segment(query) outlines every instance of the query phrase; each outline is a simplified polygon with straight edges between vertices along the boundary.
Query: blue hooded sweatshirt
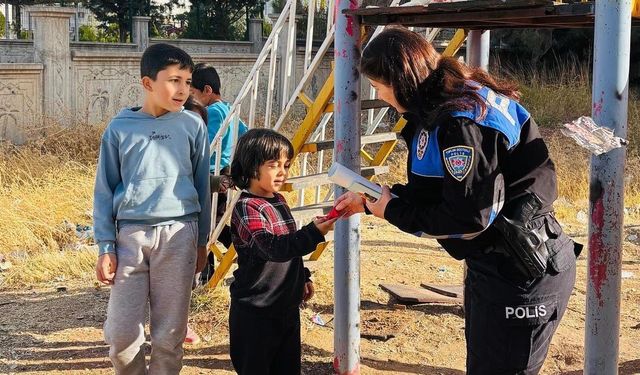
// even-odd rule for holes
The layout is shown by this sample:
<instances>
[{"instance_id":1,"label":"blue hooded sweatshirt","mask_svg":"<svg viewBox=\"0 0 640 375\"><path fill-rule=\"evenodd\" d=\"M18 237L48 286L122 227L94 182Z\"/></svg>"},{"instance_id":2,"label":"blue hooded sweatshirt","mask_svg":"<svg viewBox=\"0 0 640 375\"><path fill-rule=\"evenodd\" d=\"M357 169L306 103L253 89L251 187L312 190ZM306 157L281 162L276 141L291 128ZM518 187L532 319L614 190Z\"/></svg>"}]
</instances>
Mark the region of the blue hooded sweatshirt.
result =
<instances>
[{"instance_id":1,"label":"blue hooded sweatshirt","mask_svg":"<svg viewBox=\"0 0 640 375\"><path fill-rule=\"evenodd\" d=\"M165 225L180 221L199 221L198 246L206 245L210 227L209 148L207 129L199 115L189 111L170 112L157 118L136 108L122 110L110 123L102 136L94 192L94 231L100 254L115 252L116 224L127 224Z\"/></svg>"}]
</instances>

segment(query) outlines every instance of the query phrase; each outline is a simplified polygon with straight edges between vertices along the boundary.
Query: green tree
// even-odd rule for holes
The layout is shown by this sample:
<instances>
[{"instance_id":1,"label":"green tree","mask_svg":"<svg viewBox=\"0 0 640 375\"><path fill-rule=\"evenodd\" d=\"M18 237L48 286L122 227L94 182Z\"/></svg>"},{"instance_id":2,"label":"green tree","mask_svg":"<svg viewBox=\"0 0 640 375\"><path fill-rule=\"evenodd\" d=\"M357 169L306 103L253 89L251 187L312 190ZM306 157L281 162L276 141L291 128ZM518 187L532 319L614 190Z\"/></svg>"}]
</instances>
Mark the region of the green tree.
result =
<instances>
[{"instance_id":1,"label":"green tree","mask_svg":"<svg viewBox=\"0 0 640 375\"><path fill-rule=\"evenodd\" d=\"M246 0L192 0L190 9L187 15L187 28L181 37L199 39L235 40L244 39L246 28L245 18L249 15L254 14L264 6L264 1Z\"/></svg>"},{"instance_id":2,"label":"green tree","mask_svg":"<svg viewBox=\"0 0 640 375\"><path fill-rule=\"evenodd\" d=\"M28 33L23 32L22 27L21 21L21 17L22 7L25 7L35 5L50 5L56 3L61 3L62 6L66 3L64 1L60 2L55 0L9 0L4 2L12 6L15 13L14 22L12 22L11 27L19 39L24 39L28 37ZM4 20L2 27L4 31ZM71 3L70 1L67 2Z\"/></svg>"},{"instance_id":3,"label":"green tree","mask_svg":"<svg viewBox=\"0 0 640 375\"><path fill-rule=\"evenodd\" d=\"M324 40L326 32L327 19L328 11L327 13L328 4L327 0L318 1L312 0L297 0L296 7L296 14L300 16L297 25L296 37L299 39L305 39L306 37L308 8L310 4L314 4L316 7L314 17L314 21L313 40ZM287 0L273 0L272 5L275 13L280 13L286 4Z\"/></svg>"},{"instance_id":4,"label":"green tree","mask_svg":"<svg viewBox=\"0 0 640 375\"><path fill-rule=\"evenodd\" d=\"M89 25L81 25L79 28L79 37L80 41L83 41L94 42L98 40L98 35L97 30L93 27Z\"/></svg>"},{"instance_id":5,"label":"green tree","mask_svg":"<svg viewBox=\"0 0 640 375\"><path fill-rule=\"evenodd\" d=\"M106 32L111 24L117 25L119 42L125 42L130 39L130 34L132 23L132 17L146 15L151 16L151 20L150 31L158 29L157 25L161 25L164 21L165 16L174 6L178 5L179 0L170 0L163 4L158 4L149 0L89 0L84 3L95 15L98 20L102 22L101 29Z\"/></svg>"},{"instance_id":6,"label":"green tree","mask_svg":"<svg viewBox=\"0 0 640 375\"><path fill-rule=\"evenodd\" d=\"M5 33L5 24L6 20L4 14L0 13L0 37L4 37Z\"/></svg>"}]
</instances>

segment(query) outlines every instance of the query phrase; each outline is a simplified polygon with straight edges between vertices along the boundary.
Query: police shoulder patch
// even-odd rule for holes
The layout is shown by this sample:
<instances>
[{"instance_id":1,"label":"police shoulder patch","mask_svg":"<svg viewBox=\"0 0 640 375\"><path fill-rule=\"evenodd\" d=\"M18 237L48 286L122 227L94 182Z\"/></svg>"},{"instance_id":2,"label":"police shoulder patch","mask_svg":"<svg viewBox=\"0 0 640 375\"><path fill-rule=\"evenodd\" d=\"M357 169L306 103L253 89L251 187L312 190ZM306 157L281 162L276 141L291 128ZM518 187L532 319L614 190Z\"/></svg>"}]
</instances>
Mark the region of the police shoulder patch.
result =
<instances>
[{"instance_id":1,"label":"police shoulder patch","mask_svg":"<svg viewBox=\"0 0 640 375\"><path fill-rule=\"evenodd\" d=\"M424 156L426 151L429 138L429 136L428 131L422 129L419 134L418 136L418 140L416 150L416 155L418 159L418 160L422 160Z\"/></svg>"},{"instance_id":2,"label":"police shoulder patch","mask_svg":"<svg viewBox=\"0 0 640 375\"><path fill-rule=\"evenodd\" d=\"M452 177L461 182L469 173L473 164L474 154L473 148L468 146L455 146L443 150L443 158L444 164L447 170Z\"/></svg>"}]
</instances>

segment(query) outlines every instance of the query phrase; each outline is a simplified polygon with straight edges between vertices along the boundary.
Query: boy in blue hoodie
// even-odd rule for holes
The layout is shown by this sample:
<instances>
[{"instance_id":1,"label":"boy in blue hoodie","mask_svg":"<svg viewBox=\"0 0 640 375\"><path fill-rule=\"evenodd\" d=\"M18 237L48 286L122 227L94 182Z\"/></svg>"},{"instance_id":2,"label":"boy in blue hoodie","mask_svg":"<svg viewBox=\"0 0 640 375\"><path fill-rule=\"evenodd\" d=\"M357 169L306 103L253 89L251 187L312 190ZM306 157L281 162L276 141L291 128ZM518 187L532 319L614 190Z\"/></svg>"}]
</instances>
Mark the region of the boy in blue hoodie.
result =
<instances>
[{"instance_id":1,"label":"boy in blue hoodie","mask_svg":"<svg viewBox=\"0 0 640 375\"><path fill-rule=\"evenodd\" d=\"M182 345L186 331L191 287L194 273L203 267L206 257L206 245L210 226L209 147L206 126L198 115L182 108L188 97L194 63L190 56L180 49L166 44L156 44L146 49L141 59L141 71L144 100L142 107L123 109L106 128L101 141L94 194L94 228L99 250L96 274L99 281L112 285L104 331L106 341L110 346L109 354L117 374L178 374L182 366ZM150 313L151 357L148 369L145 364L144 327L148 302Z\"/></svg>"}]
</instances>

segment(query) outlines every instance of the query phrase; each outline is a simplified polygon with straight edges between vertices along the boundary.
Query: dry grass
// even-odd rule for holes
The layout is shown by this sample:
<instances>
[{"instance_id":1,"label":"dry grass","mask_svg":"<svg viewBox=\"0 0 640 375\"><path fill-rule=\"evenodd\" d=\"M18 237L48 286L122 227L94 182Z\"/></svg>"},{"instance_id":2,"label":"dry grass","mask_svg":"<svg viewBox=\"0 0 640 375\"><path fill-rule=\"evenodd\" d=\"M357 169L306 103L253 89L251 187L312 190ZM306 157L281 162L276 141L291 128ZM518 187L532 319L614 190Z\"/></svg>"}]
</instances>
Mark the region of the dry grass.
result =
<instances>
[{"instance_id":1,"label":"dry grass","mask_svg":"<svg viewBox=\"0 0 640 375\"><path fill-rule=\"evenodd\" d=\"M102 129L85 126L77 127L49 129L46 136L19 147L7 144L0 145L0 252L15 264L12 274L3 274L4 280L14 284L25 284L51 280L56 277L75 277L92 268L86 268L96 261L94 252L70 250L78 241L75 232L75 224L91 224L92 194L99 139Z\"/></svg>"},{"instance_id":2,"label":"dry grass","mask_svg":"<svg viewBox=\"0 0 640 375\"><path fill-rule=\"evenodd\" d=\"M590 161L590 154L579 146L571 139L564 137L559 131L562 124L584 115L591 116L591 72L589 67L576 61L568 61L558 69L543 70L519 67L517 74L505 74L521 84L522 102L531 113L538 124L548 145L557 169L559 196L563 198L556 204L556 212L562 220L575 221L578 211L586 212L588 208ZM632 89L629 94L629 104L627 137L630 143L627 149L627 163L625 169L625 207L640 208L640 149L638 145L640 141L640 96L637 89ZM637 210L631 210L628 216L638 218Z\"/></svg>"},{"instance_id":3,"label":"dry grass","mask_svg":"<svg viewBox=\"0 0 640 375\"><path fill-rule=\"evenodd\" d=\"M97 251L92 247L85 246L72 250L59 251L47 250L30 254L17 263L3 278L0 278L0 288L4 285L33 285L45 283L54 284L63 284L68 280L82 280L92 284L95 280L95 275L94 270L97 258Z\"/></svg>"}]
</instances>

